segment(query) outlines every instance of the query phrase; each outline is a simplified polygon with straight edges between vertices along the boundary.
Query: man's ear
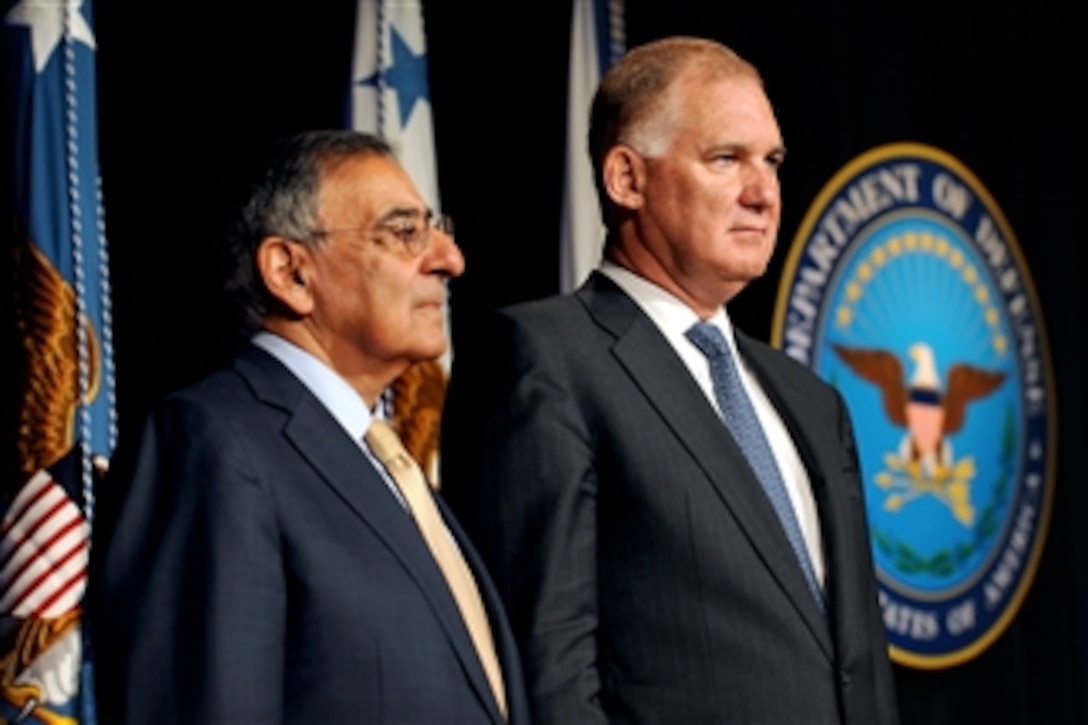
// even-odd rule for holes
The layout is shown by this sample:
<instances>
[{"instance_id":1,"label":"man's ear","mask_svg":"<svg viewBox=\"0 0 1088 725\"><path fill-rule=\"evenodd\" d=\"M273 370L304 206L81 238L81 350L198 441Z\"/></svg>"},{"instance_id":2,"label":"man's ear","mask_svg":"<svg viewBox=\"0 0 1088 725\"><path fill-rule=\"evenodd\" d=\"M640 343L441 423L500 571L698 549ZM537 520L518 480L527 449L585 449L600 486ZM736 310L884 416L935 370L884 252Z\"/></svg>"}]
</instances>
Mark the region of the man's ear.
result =
<instances>
[{"instance_id":1,"label":"man's ear","mask_svg":"<svg viewBox=\"0 0 1088 725\"><path fill-rule=\"evenodd\" d=\"M602 174L605 191L613 203L618 207L626 209L638 209L644 204L645 161L641 156L628 146L620 144L610 148L603 159Z\"/></svg>"},{"instance_id":2,"label":"man's ear","mask_svg":"<svg viewBox=\"0 0 1088 725\"><path fill-rule=\"evenodd\" d=\"M297 316L306 316L312 311L314 302L311 284L313 280L313 275L310 249L302 243L279 236L271 236L262 240L257 249L256 260L257 269L269 294Z\"/></svg>"}]
</instances>

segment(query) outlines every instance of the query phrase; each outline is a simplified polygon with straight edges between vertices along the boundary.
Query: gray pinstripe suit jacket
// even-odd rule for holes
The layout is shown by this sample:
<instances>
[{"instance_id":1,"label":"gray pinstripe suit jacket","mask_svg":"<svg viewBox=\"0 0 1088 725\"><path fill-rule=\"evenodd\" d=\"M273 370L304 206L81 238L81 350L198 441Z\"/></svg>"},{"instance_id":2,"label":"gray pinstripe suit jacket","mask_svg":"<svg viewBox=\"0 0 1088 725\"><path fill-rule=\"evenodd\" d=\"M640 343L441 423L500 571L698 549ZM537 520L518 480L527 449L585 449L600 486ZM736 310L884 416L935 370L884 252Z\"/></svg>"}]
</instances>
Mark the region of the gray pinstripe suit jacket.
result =
<instances>
[{"instance_id":1,"label":"gray pinstripe suit jacket","mask_svg":"<svg viewBox=\"0 0 1088 725\"><path fill-rule=\"evenodd\" d=\"M788 426L812 480L823 532L827 567L827 616L816 605L772 508L728 432L668 342L632 300L607 278L596 273L576 294L512 307L498 314L478 349L458 347L444 421L442 478L446 496L485 559L505 601L520 648L535 723L643 722L648 723L892 723L897 720L892 675L879 614L857 461L848 415L838 394L793 360L737 332L738 346Z\"/></svg>"}]
</instances>

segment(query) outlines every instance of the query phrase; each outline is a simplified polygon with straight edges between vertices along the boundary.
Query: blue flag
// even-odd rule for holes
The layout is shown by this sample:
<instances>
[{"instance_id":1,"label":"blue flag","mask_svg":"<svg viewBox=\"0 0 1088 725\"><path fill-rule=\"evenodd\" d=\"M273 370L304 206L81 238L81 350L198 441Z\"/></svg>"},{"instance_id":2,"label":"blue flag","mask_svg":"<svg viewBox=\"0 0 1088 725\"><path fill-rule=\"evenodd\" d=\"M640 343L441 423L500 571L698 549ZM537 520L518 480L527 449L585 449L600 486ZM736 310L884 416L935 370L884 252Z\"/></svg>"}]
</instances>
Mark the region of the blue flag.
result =
<instances>
[{"instance_id":1,"label":"blue flag","mask_svg":"<svg viewBox=\"0 0 1088 725\"><path fill-rule=\"evenodd\" d=\"M357 9L350 104L350 128L375 134L390 144L400 162L432 209L439 210L439 200L426 46L421 3L417 0L360 0Z\"/></svg>"},{"instance_id":2,"label":"blue flag","mask_svg":"<svg viewBox=\"0 0 1088 725\"><path fill-rule=\"evenodd\" d=\"M623 0L574 0L572 12L568 92L566 161L560 237L560 289L566 293L580 285L600 260L604 234L587 147L590 108L593 96L602 75L619 57L625 49Z\"/></svg>"},{"instance_id":3,"label":"blue flag","mask_svg":"<svg viewBox=\"0 0 1088 725\"><path fill-rule=\"evenodd\" d=\"M4 9L4 41L12 151L14 306L23 360L16 382L19 395L18 477L0 484L0 721L28 723L94 723L88 638L82 614L96 478L104 470L116 440L109 280L97 154L95 47L91 0L7 0Z\"/></svg>"}]
</instances>

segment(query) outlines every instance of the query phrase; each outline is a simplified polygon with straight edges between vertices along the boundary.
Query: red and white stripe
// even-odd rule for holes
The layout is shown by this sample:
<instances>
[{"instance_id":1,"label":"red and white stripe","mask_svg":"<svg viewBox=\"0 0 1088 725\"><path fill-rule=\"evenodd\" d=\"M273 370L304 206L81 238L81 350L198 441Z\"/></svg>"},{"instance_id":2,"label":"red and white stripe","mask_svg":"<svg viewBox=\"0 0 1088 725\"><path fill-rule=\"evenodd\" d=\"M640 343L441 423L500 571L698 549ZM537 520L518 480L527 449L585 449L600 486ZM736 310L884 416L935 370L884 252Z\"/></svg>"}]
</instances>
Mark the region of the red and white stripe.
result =
<instances>
[{"instance_id":1,"label":"red and white stripe","mask_svg":"<svg viewBox=\"0 0 1088 725\"><path fill-rule=\"evenodd\" d=\"M85 590L89 550L89 528L80 510L46 471L38 471L23 487L0 523L0 614L23 618L56 618L79 605Z\"/></svg>"}]
</instances>

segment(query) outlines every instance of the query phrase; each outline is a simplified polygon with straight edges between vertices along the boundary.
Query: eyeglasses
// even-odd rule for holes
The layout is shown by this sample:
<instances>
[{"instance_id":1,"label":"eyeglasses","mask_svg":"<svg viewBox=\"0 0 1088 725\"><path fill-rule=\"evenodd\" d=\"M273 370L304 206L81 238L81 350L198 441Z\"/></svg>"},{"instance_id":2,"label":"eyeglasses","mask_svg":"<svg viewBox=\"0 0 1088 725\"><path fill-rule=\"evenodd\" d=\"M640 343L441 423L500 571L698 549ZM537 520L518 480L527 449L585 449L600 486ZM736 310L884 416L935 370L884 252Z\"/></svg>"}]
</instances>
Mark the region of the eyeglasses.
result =
<instances>
[{"instance_id":1,"label":"eyeglasses","mask_svg":"<svg viewBox=\"0 0 1088 725\"><path fill-rule=\"evenodd\" d=\"M438 214L428 211L424 214L408 211L396 211L370 229L346 228L341 229L315 230L310 233L314 237L326 237L335 234L371 234L375 243L385 247L402 249L408 256L417 257L429 247L432 229L453 237L454 227L452 218L445 214Z\"/></svg>"}]
</instances>

